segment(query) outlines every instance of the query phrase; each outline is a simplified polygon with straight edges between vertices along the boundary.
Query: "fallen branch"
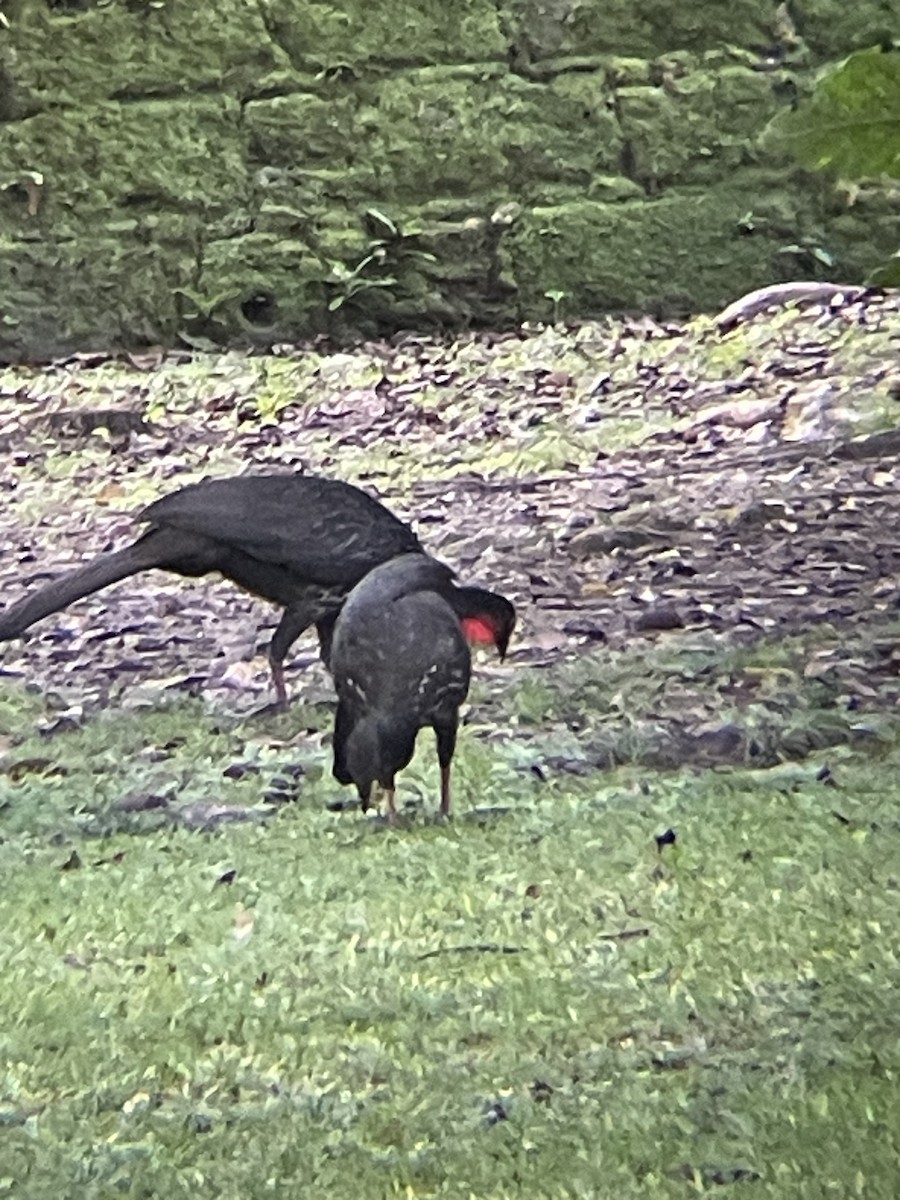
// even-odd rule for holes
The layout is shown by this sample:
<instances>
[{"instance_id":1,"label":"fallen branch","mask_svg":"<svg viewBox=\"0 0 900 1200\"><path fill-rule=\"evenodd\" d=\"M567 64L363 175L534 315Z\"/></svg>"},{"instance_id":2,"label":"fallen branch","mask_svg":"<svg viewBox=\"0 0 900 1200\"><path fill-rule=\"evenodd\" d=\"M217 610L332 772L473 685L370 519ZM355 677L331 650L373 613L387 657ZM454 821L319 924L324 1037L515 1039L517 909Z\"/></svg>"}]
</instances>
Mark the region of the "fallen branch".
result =
<instances>
[{"instance_id":1,"label":"fallen branch","mask_svg":"<svg viewBox=\"0 0 900 1200\"><path fill-rule=\"evenodd\" d=\"M729 305L716 316L715 320L721 332L726 332L743 321L748 320L771 307L783 307L805 301L816 302L833 301L837 298L850 302L864 297L870 290L861 286L843 285L813 281L797 281L764 287L747 294Z\"/></svg>"}]
</instances>

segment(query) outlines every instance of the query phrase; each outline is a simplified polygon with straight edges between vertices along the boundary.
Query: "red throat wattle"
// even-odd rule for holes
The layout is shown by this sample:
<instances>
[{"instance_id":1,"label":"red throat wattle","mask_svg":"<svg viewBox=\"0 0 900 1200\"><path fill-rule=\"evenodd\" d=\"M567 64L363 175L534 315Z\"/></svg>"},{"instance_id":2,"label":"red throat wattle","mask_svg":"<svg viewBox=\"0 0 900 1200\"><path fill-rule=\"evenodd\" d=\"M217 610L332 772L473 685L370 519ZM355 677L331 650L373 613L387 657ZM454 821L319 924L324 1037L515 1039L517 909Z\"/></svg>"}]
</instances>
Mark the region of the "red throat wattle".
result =
<instances>
[{"instance_id":1,"label":"red throat wattle","mask_svg":"<svg viewBox=\"0 0 900 1200\"><path fill-rule=\"evenodd\" d=\"M496 631L492 623L486 617L477 616L463 618L461 623L464 635L469 643L477 645L494 645L496 641Z\"/></svg>"}]
</instances>

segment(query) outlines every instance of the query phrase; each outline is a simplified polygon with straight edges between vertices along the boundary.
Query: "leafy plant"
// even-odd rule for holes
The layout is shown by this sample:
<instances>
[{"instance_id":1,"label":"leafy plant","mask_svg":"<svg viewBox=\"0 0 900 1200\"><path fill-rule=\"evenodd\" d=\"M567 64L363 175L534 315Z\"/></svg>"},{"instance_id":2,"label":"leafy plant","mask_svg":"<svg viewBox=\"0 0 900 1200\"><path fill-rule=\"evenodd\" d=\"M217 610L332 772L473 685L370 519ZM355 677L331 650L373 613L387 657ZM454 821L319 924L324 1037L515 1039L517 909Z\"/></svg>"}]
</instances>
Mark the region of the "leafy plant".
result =
<instances>
[{"instance_id":1,"label":"leafy plant","mask_svg":"<svg viewBox=\"0 0 900 1200\"><path fill-rule=\"evenodd\" d=\"M787 151L806 167L816 170L827 170L846 179L884 175L900 180L900 52L872 48L854 54L820 80L812 95L793 110L782 112L771 121L766 137L769 146Z\"/></svg>"},{"instance_id":2,"label":"leafy plant","mask_svg":"<svg viewBox=\"0 0 900 1200\"><path fill-rule=\"evenodd\" d=\"M560 306L562 302L567 296L566 291L555 289L550 289L544 292L544 296L549 300L553 306L553 311L551 321L552 325L558 323Z\"/></svg>"},{"instance_id":3,"label":"leafy plant","mask_svg":"<svg viewBox=\"0 0 900 1200\"><path fill-rule=\"evenodd\" d=\"M793 110L785 110L772 120L764 138L770 148L787 152L809 169L829 172L844 179L883 177L900 180L900 50L875 47L853 54L820 80L811 96ZM876 286L900 285L900 249L869 278ZM821 247L802 246L785 247L781 253L795 253L800 250L830 267L830 256L822 257Z\"/></svg>"},{"instance_id":4,"label":"leafy plant","mask_svg":"<svg viewBox=\"0 0 900 1200\"><path fill-rule=\"evenodd\" d=\"M417 229L404 231L388 216L379 210L372 208L366 211L366 227L372 239L364 256L352 268L341 262L331 263L331 275L325 282L334 292L327 304L329 312L336 311L370 290L396 286L401 268L411 259L421 262L435 262L435 256L414 244L421 231Z\"/></svg>"},{"instance_id":5,"label":"leafy plant","mask_svg":"<svg viewBox=\"0 0 900 1200\"><path fill-rule=\"evenodd\" d=\"M831 270L836 264L835 257L813 237L804 237L793 243L780 247L778 253L785 257L793 256L797 262L803 264L804 269L813 270L818 264Z\"/></svg>"}]
</instances>

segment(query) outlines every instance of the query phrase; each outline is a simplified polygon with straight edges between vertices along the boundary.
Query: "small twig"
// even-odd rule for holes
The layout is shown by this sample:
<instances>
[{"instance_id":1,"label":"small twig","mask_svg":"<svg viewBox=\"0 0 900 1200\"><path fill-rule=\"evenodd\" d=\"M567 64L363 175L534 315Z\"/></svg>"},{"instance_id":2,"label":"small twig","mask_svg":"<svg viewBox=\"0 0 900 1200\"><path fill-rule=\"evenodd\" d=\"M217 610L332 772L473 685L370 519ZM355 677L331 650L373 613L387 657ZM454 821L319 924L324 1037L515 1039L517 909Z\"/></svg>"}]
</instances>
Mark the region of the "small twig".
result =
<instances>
[{"instance_id":1,"label":"small twig","mask_svg":"<svg viewBox=\"0 0 900 1200\"><path fill-rule=\"evenodd\" d=\"M596 935L603 940L624 940L649 936L651 931L649 927L639 927L641 928L630 929L614 932L607 932Z\"/></svg>"},{"instance_id":2,"label":"small twig","mask_svg":"<svg viewBox=\"0 0 900 1200\"><path fill-rule=\"evenodd\" d=\"M496 943L479 943L456 946L448 946L429 951L418 956L418 962L447 953L464 953L469 952L514 954L522 951L523 947L503 945Z\"/></svg>"}]
</instances>

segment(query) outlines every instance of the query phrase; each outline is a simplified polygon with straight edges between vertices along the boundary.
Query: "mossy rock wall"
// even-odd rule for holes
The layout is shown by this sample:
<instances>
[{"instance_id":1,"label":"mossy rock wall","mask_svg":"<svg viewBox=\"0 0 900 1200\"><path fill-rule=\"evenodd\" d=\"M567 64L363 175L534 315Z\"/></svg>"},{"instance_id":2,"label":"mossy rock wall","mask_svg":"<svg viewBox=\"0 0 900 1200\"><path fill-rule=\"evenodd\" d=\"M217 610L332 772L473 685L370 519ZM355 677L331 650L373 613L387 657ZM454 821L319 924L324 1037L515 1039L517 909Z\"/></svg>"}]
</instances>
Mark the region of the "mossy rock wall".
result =
<instances>
[{"instance_id":1,"label":"mossy rock wall","mask_svg":"<svg viewBox=\"0 0 900 1200\"><path fill-rule=\"evenodd\" d=\"M755 143L770 115L807 87L822 62L888 35L896 0L863 0L851 10L833 0L798 0L790 8L773 2L586 0L340 0L256 0L6 0L0 57L0 358L42 358L75 349L108 349L156 344L266 344L319 333L385 332L401 327L500 325L559 312L584 318L606 310L648 310L660 315L715 308L754 285L814 273L853 281L896 249L896 215L876 192L845 207L831 188L763 155Z\"/></svg>"}]
</instances>

